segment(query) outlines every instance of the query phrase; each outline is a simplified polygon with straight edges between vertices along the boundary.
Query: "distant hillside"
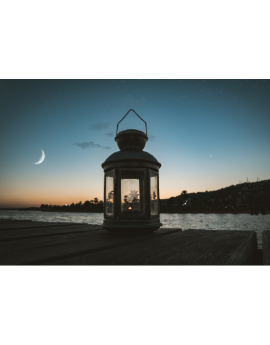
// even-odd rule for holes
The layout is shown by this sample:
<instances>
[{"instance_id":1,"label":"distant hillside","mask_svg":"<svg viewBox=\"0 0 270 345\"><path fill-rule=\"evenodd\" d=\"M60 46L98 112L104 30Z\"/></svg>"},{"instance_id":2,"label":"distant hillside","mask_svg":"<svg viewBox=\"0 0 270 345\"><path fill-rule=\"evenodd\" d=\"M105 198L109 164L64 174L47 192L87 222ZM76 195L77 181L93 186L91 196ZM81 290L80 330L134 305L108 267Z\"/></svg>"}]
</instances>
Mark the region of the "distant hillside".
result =
<instances>
[{"instance_id":1,"label":"distant hillside","mask_svg":"<svg viewBox=\"0 0 270 345\"><path fill-rule=\"evenodd\" d=\"M248 182L230 186L213 191L209 191L193 193L187 193L187 195L180 195L166 199L161 199L161 209L165 207L194 207L207 210L208 209L212 210L231 209L237 210L238 209L247 210L253 207L265 208L270 208L270 179L262 181L254 182Z\"/></svg>"}]
</instances>

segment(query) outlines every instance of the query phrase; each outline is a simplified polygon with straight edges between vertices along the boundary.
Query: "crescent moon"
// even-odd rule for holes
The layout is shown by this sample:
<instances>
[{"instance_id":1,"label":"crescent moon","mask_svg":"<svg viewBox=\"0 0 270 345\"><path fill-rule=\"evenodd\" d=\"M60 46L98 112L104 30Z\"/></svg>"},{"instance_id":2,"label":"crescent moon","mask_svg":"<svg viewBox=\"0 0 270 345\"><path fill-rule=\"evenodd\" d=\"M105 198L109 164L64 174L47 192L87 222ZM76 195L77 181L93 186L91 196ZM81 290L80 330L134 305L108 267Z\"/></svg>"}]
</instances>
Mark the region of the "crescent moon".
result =
<instances>
[{"instance_id":1,"label":"crescent moon","mask_svg":"<svg viewBox=\"0 0 270 345\"><path fill-rule=\"evenodd\" d=\"M45 158L45 154L43 150L42 151L41 149L42 153L41 157L39 161L33 164L39 164L43 162Z\"/></svg>"}]
</instances>

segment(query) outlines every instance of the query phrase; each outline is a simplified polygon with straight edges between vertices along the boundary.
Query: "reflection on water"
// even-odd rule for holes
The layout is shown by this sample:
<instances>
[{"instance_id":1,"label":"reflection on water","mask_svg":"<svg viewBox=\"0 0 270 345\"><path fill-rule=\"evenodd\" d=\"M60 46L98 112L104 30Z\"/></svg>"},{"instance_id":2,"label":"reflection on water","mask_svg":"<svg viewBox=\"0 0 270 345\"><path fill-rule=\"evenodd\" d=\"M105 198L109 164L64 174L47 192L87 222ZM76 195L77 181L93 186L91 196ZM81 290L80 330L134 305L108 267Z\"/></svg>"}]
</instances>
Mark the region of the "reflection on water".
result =
<instances>
[{"instance_id":1,"label":"reflection on water","mask_svg":"<svg viewBox=\"0 0 270 345\"><path fill-rule=\"evenodd\" d=\"M264 215L252 216L248 214L161 214L161 223L163 224L162 228L182 228L182 230L194 229L225 230L252 230L257 232L258 245L261 247L262 235L262 230L270 230L270 214ZM0 219L14 219L23 220L27 219L35 221L52 222L68 222L92 224L97 224L101 225L103 221L103 213L74 213L52 212L28 211L4 211L0 210Z\"/></svg>"},{"instance_id":2,"label":"reflection on water","mask_svg":"<svg viewBox=\"0 0 270 345\"><path fill-rule=\"evenodd\" d=\"M68 213L60 212L52 212L30 211L0 211L0 219L6 219L29 220L47 222L68 222L77 223L96 224L100 225L103 221L103 213L80 213L74 212L76 213L66 212Z\"/></svg>"}]
</instances>

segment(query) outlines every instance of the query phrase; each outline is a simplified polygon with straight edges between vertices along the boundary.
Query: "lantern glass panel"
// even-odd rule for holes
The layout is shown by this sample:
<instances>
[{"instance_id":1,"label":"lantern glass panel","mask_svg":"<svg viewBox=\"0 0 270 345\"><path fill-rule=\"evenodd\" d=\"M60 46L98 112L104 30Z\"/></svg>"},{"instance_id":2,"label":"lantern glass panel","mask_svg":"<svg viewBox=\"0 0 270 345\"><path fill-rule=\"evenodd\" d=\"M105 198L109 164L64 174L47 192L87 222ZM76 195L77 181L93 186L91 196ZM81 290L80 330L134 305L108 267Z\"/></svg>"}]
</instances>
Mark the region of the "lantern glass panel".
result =
<instances>
[{"instance_id":1,"label":"lantern glass panel","mask_svg":"<svg viewBox=\"0 0 270 345\"><path fill-rule=\"evenodd\" d=\"M145 197L144 176L144 171L138 171L136 172L132 171L123 171L121 175L121 218L140 218L145 216Z\"/></svg>"},{"instance_id":2,"label":"lantern glass panel","mask_svg":"<svg viewBox=\"0 0 270 345\"><path fill-rule=\"evenodd\" d=\"M158 178L157 173L153 172L150 169L150 208L151 216L158 216L159 209L158 206Z\"/></svg>"},{"instance_id":3,"label":"lantern glass panel","mask_svg":"<svg viewBox=\"0 0 270 345\"><path fill-rule=\"evenodd\" d=\"M111 172L107 174L106 175L106 188L105 211L105 216L111 218L114 216L114 203L115 205L114 198L114 174L115 173Z\"/></svg>"}]
</instances>

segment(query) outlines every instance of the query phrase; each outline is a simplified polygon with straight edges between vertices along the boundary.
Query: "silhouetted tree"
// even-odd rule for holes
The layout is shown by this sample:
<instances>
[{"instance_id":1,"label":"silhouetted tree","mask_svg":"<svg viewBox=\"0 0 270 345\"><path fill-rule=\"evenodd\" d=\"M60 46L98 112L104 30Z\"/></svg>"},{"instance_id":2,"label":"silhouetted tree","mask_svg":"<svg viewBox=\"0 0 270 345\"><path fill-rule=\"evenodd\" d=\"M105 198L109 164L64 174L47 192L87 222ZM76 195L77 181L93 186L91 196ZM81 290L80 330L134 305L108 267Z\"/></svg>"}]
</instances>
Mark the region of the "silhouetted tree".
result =
<instances>
[{"instance_id":1,"label":"silhouetted tree","mask_svg":"<svg viewBox=\"0 0 270 345\"><path fill-rule=\"evenodd\" d=\"M98 198L94 198L94 203L97 204L98 204Z\"/></svg>"},{"instance_id":2,"label":"silhouetted tree","mask_svg":"<svg viewBox=\"0 0 270 345\"><path fill-rule=\"evenodd\" d=\"M90 201L86 200L83 205L83 206L85 209L89 209L91 206L91 205Z\"/></svg>"}]
</instances>

